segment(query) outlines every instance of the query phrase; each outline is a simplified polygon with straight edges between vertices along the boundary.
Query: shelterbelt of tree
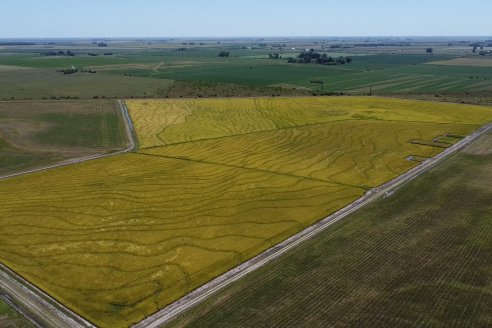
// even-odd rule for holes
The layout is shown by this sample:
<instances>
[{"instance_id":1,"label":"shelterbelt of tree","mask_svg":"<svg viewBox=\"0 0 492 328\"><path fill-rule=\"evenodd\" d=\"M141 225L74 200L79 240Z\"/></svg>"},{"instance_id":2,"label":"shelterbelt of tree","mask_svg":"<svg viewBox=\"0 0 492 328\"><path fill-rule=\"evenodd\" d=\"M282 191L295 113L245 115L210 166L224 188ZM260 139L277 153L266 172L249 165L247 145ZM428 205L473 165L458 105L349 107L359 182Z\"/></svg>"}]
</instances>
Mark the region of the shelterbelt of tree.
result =
<instances>
[{"instance_id":1,"label":"shelterbelt of tree","mask_svg":"<svg viewBox=\"0 0 492 328\"><path fill-rule=\"evenodd\" d=\"M201 285L354 201L373 187L381 184L417 165L418 161L435 155L451 144L492 119L492 108L485 107L376 98L338 97L334 98L265 98L188 100L133 100L127 102L139 141L140 151L0 181L0 225L0 261L76 312L101 327L127 327L166 306Z\"/></svg>"}]
</instances>

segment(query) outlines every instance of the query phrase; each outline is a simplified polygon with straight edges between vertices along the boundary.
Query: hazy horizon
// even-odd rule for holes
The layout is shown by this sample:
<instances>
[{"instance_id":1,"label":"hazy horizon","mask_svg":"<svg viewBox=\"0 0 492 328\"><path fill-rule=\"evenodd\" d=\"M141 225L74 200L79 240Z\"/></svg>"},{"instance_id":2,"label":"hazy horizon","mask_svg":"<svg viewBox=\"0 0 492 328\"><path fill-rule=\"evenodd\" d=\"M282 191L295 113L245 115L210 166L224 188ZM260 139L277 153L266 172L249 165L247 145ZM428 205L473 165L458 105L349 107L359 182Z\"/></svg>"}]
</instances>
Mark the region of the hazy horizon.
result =
<instances>
[{"instance_id":1,"label":"hazy horizon","mask_svg":"<svg viewBox=\"0 0 492 328\"><path fill-rule=\"evenodd\" d=\"M0 40L132 40L136 39L145 40L162 40L166 39L173 40L217 40L221 39L226 40L249 39L282 40L323 39L327 40L352 39L360 40L361 39L393 39L402 40L406 39L427 40L435 39L448 40L460 40L463 38L472 38L477 39L492 38L492 34L490 35L459 35L439 36L409 35L392 36L378 35L373 36L357 35L335 36L337 35L325 36L312 35L298 36L283 35L275 36L254 35L246 36L164 36L122 36L118 37L110 36L84 36L70 37L71 36L62 37L0 37Z\"/></svg>"},{"instance_id":2,"label":"hazy horizon","mask_svg":"<svg viewBox=\"0 0 492 328\"><path fill-rule=\"evenodd\" d=\"M223 0L212 0L205 3L192 0L185 3L165 3L155 0L142 0L137 4L123 1L109 0L105 1L87 0L83 2L68 0L62 3L52 0L41 1L29 0L19 1L5 0L0 15L0 38L135 38L177 38L284 37L314 37L319 36L346 37L488 37L492 32L492 24L488 16L492 9L492 1L476 0L450 5L449 1L439 0L430 1L416 0L411 3L377 0L369 2L358 0L347 2L313 0L305 5L291 0L272 2L252 0L246 3L233 3Z\"/></svg>"}]
</instances>

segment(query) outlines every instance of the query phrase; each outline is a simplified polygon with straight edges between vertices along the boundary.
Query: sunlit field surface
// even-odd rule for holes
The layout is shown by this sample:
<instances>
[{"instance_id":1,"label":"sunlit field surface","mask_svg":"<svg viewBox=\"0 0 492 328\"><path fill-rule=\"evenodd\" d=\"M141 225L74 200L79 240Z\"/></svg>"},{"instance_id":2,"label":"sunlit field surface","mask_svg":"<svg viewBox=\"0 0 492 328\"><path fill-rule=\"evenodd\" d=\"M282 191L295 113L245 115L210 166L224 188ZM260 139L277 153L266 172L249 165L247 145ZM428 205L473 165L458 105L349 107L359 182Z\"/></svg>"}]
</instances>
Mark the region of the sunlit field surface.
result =
<instances>
[{"instance_id":1,"label":"sunlit field surface","mask_svg":"<svg viewBox=\"0 0 492 328\"><path fill-rule=\"evenodd\" d=\"M457 140L492 119L492 108L373 98L259 98L253 99L173 100L133 100L127 102L141 147L138 152L84 163L6 180L0 182L0 223L3 229L0 238L0 259L4 263L66 305L101 327L126 327L141 320L215 277L354 201L372 187L379 185L417 165L408 157L428 158L443 150L442 141ZM440 143L432 141L441 136Z\"/></svg>"}]
</instances>

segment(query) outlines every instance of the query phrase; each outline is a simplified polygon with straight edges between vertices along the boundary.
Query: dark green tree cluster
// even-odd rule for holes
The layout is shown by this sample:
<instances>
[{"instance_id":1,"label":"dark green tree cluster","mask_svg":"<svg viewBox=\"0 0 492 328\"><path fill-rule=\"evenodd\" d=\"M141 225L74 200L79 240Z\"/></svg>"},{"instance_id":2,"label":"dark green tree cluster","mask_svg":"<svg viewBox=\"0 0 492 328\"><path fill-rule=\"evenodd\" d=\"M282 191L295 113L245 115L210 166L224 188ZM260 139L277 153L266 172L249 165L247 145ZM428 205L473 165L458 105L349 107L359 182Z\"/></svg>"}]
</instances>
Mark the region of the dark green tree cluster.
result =
<instances>
[{"instance_id":1,"label":"dark green tree cluster","mask_svg":"<svg viewBox=\"0 0 492 328\"><path fill-rule=\"evenodd\" d=\"M353 61L351 57L342 57L344 56L336 57L329 56L325 53L319 53L314 51L314 49L310 49L312 50L301 52L296 58L290 57L288 59L288 63L314 63L326 65L340 65L349 64Z\"/></svg>"},{"instance_id":2,"label":"dark green tree cluster","mask_svg":"<svg viewBox=\"0 0 492 328\"><path fill-rule=\"evenodd\" d=\"M63 51L50 51L41 53L40 56L73 56L71 57L75 56L75 53L69 50L65 51L67 52Z\"/></svg>"},{"instance_id":3,"label":"dark green tree cluster","mask_svg":"<svg viewBox=\"0 0 492 328\"><path fill-rule=\"evenodd\" d=\"M221 51L218 56L219 57L229 57L230 53L225 51Z\"/></svg>"}]
</instances>

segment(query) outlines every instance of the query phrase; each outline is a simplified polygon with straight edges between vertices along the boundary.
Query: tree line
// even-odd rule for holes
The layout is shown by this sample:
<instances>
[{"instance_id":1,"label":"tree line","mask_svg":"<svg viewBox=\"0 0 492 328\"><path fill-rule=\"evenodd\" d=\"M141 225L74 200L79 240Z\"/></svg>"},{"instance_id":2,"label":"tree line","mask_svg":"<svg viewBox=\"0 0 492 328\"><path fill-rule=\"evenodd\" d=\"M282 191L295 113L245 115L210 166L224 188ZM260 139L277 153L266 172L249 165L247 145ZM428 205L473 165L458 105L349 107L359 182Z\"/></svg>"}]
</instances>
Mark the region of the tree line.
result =
<instances>
[{"instance_id":1,"label":"tree line","mask_svg":"<svg viewBox=\"0 0 492 328\"><path fill-rule=\"evenodd\" d=\"M67 52L61 51L49 51L41 53L40 56L71 56L71 57L75 56L75 53L69 50L65 51Z\"/></svg>"},{"instance_id":2,"label":"tree line","mask_svg":"<svg viewBox=\"0 0 492 328\"><path fill-rule=\"evenodd\" d=\"M351 57L343 57L345 56L336 57L328 56L328 53L323 53L315 52L313 48L311 50L300 53L296 58L292 57L287 58L288 63L301 63L305 64L310 63L315 63L325 65L340 65L349 64L353 61Z\"/></svg>"}]
</instances>

